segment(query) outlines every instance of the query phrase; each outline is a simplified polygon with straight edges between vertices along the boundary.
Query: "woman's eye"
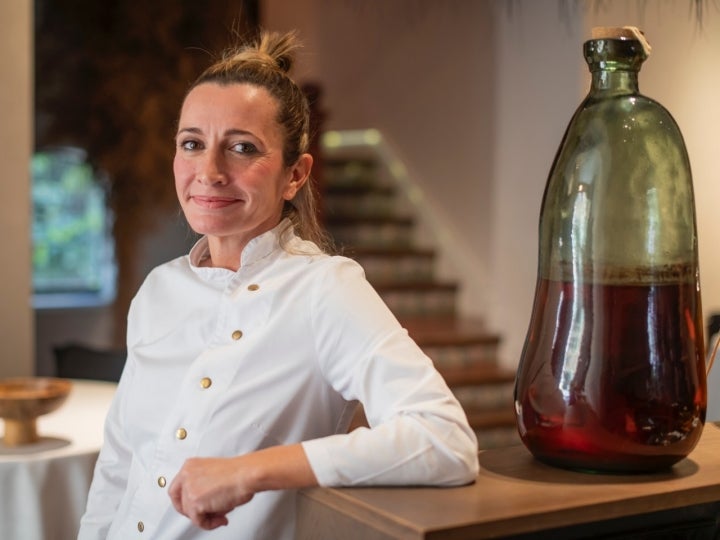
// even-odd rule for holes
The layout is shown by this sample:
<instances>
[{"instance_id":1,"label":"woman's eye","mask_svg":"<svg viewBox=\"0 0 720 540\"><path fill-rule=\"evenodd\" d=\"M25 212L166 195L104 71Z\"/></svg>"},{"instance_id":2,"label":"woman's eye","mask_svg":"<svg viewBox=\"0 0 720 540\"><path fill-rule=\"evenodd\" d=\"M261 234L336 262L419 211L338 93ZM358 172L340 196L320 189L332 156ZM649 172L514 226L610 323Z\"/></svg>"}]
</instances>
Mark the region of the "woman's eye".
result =
<instances>
[{"instance_id":1,"label":"woman's eye","mask_svg":"<svg viewBox=\"0 0 720 540\"><path fill-rule=\"evenodd\" d=\"M197 150L200 148L200 144L198 141L194 140L186 140L180 142L179 146L184 150L190 151Z\"/></svg>"},{"instance_id":2,"label":"woman's eye","mask_svg":"<svg viewBox=\"0 0 720 540\"><path fill-rule=\"evenodd\" d=\"M251 143L243 142L241 143L236 143L231 147L234 152L246 154L249 153L255 153L258 149Z\"/></svg>"}]
</instances>

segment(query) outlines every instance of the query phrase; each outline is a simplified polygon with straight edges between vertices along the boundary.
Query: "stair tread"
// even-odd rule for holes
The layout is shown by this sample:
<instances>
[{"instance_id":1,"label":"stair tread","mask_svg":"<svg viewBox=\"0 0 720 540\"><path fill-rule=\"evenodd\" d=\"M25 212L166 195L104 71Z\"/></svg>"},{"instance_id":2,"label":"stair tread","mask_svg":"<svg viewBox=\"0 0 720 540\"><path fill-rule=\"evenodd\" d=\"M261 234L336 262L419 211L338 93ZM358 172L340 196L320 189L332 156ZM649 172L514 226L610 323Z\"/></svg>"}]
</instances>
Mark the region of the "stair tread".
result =
<instances>
[{"instance_id":1,"label":"stair tread","mask_svg":"<svg viewBox=\"0 0 720 540\"><path fill-rule=\"evenodd\" d=\"M374 167L378 165L378 158L372 155L362 155L355 153L349 153L343 154L336 150L333 154L324 156L323 162L326 167L330 167L345 166L349 164L357 164L368 167Z\"/></svg>"},{"instance_id":2,"label":"stair tread","mask_svg":"<svg viewBox=\"0 0 720 540\"><path fill-rule=\"evenodd\" d=\"M414 224L414 218L410 216L394 215L376 215L354 216L345 215L341 216L333 215L328 215L326 218L326 223L328 227L341 225L345 226L349 225L372 224L388 224L408 226Z\"/></svg>"},{"instance_id":3,"label":"stair tread","mask_svg":"<svg viewBox=\"0 0 720 540\"><path fill-rule=\"evenodd\" d=\"M341 254L347 257L358 257L371 256L394 257L413 256L422 257L433 257L437 254L433 248L423 248L408 246L390 246L366 247L360 246L356 247L350 246L344 247Z\"/></svg>"},{"instance_id":4,"label":"stair tread","mask_svg":"<svg viewBox=\"0 0 720 540\"><path fill-rule=\"evenodd\" d=\"M500 339L499 335L488 331L482 320L476 317L460 317L430 317L402 318L400 322L405 327L412 338L421 346L473 343L499 344Z\"/></svg>"},{"instance_id":5,"label":"stair tread","mask_svg":"<svg viewBox=\"0 0 720 540\"><path fill-rule=\"evenodd\" d=\"M513 383L517 372L494 364L486 364L458 367L448 367L438 366L438 370L441 374L449 386L454 387Z\"/></svg>"},{"instance_id":6,"label":"stair tread","mask_svg":"<svg viewBox=\"0 0 720 540\"><path fill-rule=\"evenodd\" d=\"M324 189L324 193L329 196L342 195L353 195L376 194L388 196L394 195L396 193L396 189L392 186L380 184L354 183L344 183L331 181L326 183Z\"/></svg>"},{"instance_id":7,"label":"stair tread","mask_svg":"<svg viewBox=\"0 0 720 540\"><path fill-rule=\"evenodd\" d=\"M504 427L511 428L516 426L516 418L512 407L508 406L507 408L496 409L492 410L465 410L469 424L475 429L486 429Z\"/></svg>"},{"instance_id":8,"label":"stair tread","mask_svg":"<svg viewBox=\"0 0 720 540\"><path fill-rule=\"evenodd\" d=\"M421 281L411 281L413 282L403 281L373 282L372 284L375 289L380 293L392 291L408 291L417 290L421 291L440 290L448 290L452 291L458 289L458 284L454 282L442 282L431 280L425 280Z\"/></svg>"}]
</instances>

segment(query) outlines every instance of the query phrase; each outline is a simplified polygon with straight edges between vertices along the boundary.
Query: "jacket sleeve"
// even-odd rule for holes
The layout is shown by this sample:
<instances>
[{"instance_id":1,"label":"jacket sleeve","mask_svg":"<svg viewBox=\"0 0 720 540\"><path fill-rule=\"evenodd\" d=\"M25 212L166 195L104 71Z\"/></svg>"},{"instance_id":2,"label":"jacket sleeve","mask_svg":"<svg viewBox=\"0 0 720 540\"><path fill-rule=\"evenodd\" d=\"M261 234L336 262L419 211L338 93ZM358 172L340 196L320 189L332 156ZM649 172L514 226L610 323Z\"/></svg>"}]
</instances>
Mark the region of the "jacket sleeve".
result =
<instances>
[{"instance_id":1,"label":"jacket sleeve","mask_svg":"<svg viewBox=\"0 0 720 540\"><path fill-rule=\"evenodd\" d=\"M333 265L328 265L315 291L311 315L320 367L326 380L346 399L359 401L363 404L370 428L360 428L346 434L340 434L304 442L303 447L319 483L324 486L375 485L457 485L472 482L478 473L478 453L477 440L462 408L430 360L408 335L366 279L361 268L353 261L335 257Z\"/></svg>"}]
</instances>

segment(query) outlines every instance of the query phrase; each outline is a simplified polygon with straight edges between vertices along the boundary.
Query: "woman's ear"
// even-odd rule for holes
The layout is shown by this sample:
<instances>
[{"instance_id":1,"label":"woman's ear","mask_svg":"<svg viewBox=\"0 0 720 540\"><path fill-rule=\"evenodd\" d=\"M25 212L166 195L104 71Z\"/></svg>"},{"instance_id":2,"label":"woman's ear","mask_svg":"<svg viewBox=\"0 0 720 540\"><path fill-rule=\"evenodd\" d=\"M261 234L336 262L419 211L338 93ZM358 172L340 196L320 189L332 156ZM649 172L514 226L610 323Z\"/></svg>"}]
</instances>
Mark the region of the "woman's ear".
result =
<instances>
[{"instance_id":1,"label":"woman's ear","mask_svg":"<svg viewBox=\"0 0 720 540\"><path fill-rule=\"evenodd\" d=\"M300 156L294 165L290 168L290 177L283 193L283 199L288 201L292 200L300 189L308 180L312 167L313 159L311 155L306 153Z\"/></svg>"}]
</instances>

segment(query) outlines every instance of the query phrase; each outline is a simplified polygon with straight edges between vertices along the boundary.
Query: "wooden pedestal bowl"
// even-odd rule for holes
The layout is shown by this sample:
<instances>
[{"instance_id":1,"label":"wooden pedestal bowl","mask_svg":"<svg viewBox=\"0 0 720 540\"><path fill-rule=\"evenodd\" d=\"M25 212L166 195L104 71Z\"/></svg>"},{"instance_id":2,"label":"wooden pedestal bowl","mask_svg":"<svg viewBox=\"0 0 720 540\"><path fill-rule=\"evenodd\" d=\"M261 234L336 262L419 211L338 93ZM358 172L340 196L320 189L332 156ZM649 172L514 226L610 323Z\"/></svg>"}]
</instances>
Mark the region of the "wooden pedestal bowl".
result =
<instances>
[{"instance_id":1,"label":"wooden pedestal bowl","mask_svg":"<svg viewBox=\"0 0 720 540\"><path fill-rule=\"evenodd\" d=\"M52 412L61 406L66 399L72 388L72 384L69 380L53 378L29 377L27 378L16 378L0 379L0 416L4 421L4 437L2 441L5 446L19 446L33 443L39 440L37 429L37 417Z\"/></svg>"}]
</instances>

